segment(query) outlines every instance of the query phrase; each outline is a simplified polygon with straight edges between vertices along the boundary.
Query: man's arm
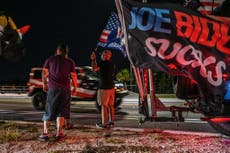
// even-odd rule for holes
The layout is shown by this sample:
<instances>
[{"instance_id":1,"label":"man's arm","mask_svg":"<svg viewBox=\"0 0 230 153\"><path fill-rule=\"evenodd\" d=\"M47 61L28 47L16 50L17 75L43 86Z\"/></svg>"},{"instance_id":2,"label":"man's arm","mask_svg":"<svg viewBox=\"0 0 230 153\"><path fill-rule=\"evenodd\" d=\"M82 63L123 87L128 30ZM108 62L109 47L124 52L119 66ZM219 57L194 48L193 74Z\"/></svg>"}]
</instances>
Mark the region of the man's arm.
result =
<instances>
[{"instance_id":1,"label":"man's arm","mask_svg":"<svg viewBox=\"0 0 230 153\"><path fill-rule=\"evenodd\" d=\"M91 61L92 59L91 64L91 65L93 69L94 72L95 70L95 72L100 70L100 68L97 64L96 59L96 55L93 51L91 55Z\"/></svg>"},{"instance_id":2,"label":"man's arm","mask_svg":"<svg viewBox=\"0 0 230 153\"><path fill-rule=\"evenodd\" d=\"M48 91L48 86L47 81L49 73L47 68L43 68L42 73L43 89L43 91L46 92Z\"/></svg>"},{"instance_id":3,"label":"man's arm","mask_svg":"<svg viewBox=\"0 0 230 153\"><path fill-rule=\"evenodd\" d=\"M71 78L73 82L74 88L75 93L78 86L77 81L77 76L76 72L71 72Z\"/></svg>"}]
</instances>

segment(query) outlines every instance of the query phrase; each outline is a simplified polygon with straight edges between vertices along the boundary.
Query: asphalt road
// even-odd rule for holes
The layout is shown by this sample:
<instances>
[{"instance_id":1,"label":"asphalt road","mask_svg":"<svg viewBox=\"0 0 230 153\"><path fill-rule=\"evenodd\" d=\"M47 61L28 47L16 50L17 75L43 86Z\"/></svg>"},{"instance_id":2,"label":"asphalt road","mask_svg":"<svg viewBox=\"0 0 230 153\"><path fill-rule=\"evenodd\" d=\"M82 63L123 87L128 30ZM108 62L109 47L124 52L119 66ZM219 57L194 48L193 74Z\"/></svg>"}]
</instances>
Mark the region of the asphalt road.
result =
<instances>
[{"instance_id":1,"label":"asphalt road","mask_svg":"<svg viewBox=\"0 0 230 153\"><path fill-rule=\"evenodd\" d=\"M142 124L139 123L141 117L143 120L143 115L138 113L138 95L132 92L131 94L123 98L123 101L119 108L116 110L115 119L115 126L120 127L145 128L150 128L166 130L177 130L178 132L183 131L193 132L212 133L219 134L205 121L201 121L200 118L204 116L198 113L184 112L183 116L186 120L183 122L161 121L147 121ZM0 96L0 120L13 120L20 121L41 122L43 111L38 111L33 108L30 98L23 94L19 95L15 94L4 94ZM71 119L74 124L93 125L100 120L100 114L97 110L95 106L94 101L72 101L71 110ZM169 106L173 105L180 106L184 106L184 100L165 98L167 99L160 99L164 105ZM170 117L172 113L165 111L157 112L157 116L164 119Z\"/></svg>"}]
</instances>

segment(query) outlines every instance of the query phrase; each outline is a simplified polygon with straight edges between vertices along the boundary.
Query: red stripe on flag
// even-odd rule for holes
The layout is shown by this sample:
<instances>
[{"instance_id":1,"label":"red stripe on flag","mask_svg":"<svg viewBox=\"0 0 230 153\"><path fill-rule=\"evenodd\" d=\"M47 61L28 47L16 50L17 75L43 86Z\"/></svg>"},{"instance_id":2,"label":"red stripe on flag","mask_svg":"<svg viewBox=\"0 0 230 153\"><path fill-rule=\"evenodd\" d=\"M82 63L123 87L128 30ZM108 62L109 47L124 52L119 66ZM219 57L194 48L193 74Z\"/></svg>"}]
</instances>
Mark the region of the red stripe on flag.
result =
<instances>
[{"instance_id":1,"label":"red stripe on flag","mask_svg":"<svg viewBox=\"0 0 230 153\"><path fill-rule=\"evenodd\" d=\"M102 43L106 43L109 35L110 33L111 32L107 30L103 30L101 36L100 35L99 41L104 42Z\"/></svg>"},{"instance_id":2,"label":"red stripe on flag","mask_svg":"<svg viewBox=\"0 0 230 153\"><path fill-rule=\"evenodd\" d=\"M201 2L202 5L207 6L212 6L216 7L220 5L220 3L216 2L217 3L213 2L215 3L209 2Z\"/></svg>"},{"instance_id":3,"label":"red stripe on flag","mask_svg":"<svg viewBox=\"0 0 230 153\"><path fill-rule=\"evenodd\" d=\"M123 33L122 34L122 30L123 29L119 28L117 30L117 38L121 38Z\"/></svg>"},{"instance_id":4,"label":"red stripe on flag","mask_svg":"<svg viewBox=\"0 0 230 153\"><path fill-rule=\"evenodd\" d=\"M200 10L199 12L204 15L208 15L211 14L212 11L210 10Z\"/></svg>"}]
</instances>

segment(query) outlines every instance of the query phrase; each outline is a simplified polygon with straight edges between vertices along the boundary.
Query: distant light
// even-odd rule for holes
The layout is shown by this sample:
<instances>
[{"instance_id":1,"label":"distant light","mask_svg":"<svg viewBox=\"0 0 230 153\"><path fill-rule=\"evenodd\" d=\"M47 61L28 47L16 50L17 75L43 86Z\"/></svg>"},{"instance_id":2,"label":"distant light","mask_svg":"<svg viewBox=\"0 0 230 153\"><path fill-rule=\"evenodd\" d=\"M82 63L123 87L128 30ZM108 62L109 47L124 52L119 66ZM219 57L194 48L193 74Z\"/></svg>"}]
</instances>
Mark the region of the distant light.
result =
<instances>
[{"instance_id":1,"label":"distant light","mask_svg":"<svg viewBox=\"0 0 230 153\"><path fill-rule=\"evenodd\" d=\"M218 118L213 118L209 120L212 122L217 123L226 122L230 122L230 118L226 117L216 117Z\"/></svg>"}]
</instances>

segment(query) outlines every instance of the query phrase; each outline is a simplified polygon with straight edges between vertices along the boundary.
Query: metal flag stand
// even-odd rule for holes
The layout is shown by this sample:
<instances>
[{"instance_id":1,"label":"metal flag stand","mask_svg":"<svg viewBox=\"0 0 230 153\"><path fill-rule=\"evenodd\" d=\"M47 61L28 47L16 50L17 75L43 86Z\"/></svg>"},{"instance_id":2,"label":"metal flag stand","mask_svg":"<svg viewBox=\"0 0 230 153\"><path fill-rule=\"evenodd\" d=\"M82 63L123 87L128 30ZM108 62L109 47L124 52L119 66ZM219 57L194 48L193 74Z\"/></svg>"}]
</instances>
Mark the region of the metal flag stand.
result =
<instances>
[{"instance_id":1,"label":"metal flag stand","mask_svg":"<svg viewBox=\"0 0 230 153\"><path fill-rule=\"evenodd\" d=\"M146 121L177 121L182 122L184 121L183 114L182 116L183 111L187 111L191 110L187 107L171 106L168 107L163 104L157 97L154 90L154 78L152 74L152 70L150 69L146 69L138 68L132 65L132 66L136 80L139 91L139 96L138 107L139 113L144 115L144 118L139 118L139 123L142 124ZM170 117L158 117L157 112L159 112L160 111L170 111L172 116Z\"/></svg>"}]
</instances>

